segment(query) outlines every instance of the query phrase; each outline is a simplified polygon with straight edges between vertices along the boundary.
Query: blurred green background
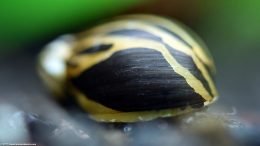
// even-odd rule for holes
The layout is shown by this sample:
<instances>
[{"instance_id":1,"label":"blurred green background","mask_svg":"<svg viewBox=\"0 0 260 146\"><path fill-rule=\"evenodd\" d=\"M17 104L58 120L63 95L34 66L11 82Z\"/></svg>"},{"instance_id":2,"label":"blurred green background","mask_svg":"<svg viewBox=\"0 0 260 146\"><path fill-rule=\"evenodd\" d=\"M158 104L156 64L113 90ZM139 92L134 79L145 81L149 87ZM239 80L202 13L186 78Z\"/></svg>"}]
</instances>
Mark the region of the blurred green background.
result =
<instances>
[{"instance_id":1,"label":"blurred green background","mask_svg":"<svg viewBox=\"0 0 260 146\"><path fill-rule=\"evenodd\" d=\"M82 24L87 25L88 23L92 23L103 17L107 16L120 12L125 9L135 4L140 3L140 0L126 0L122 1L118 0L41 0L37 1L33 0L14 0L10 1L0 1L0 43L4 45L4 47L1 47L1 51L8 51L21 45L25 45L41 39L44 39L57 34L65 31L69 31L73 30L82 26Z\"/></svg>"},{"instance_id":2,"label":"blurred green background","mask_svg":"<svg viewBox=\"0 0 260 146\"><path fill-rule=\"evenodd\" d=\"M64 33L75 33L92 25L116 15L132 13L145 13L162 15L178 19L193 29L199 34L209 47L215 59L218 71L216 80L220 95L218 106L235 107L238 109L259 111L260 95L260 77L259 56L260 51L259 47L260 29L260 0L254 0L173 0L76 0L22 0L15 0L9 1L0 1L0 54L1 60L0 81L1 85L0 94L9 97L11 92L16 89L24 93L24 88L31 90L31 88L36 89L35 84L41 84L37 80L36 74L34 69L36 55L44 44ZM15 85L11 81L15 80Z\"/></svg>"},{"instance_id":3,"label":"blurred green background","mask_svg":"<svg viewBox=\"0 0 260 146\"><path fill-rule=\"evenodd\" d=\"M153 13L174 16L189 22L196 19L192 25L198 29L202 33L212 36L212 39L217 39L221 44L230 43L234 43L235 46L240 43L251 46L255 44L260 36L260 31L259 27L260 21L259 13L260 5L260 1L256 0L220 0L216 1L210 0L184 0L180 2L176 0L164 0L157 2L154 0L123 0L125 1L117 0L47 0L41 1L27 0L23 1L19 0L14 0L10 1L0 1L0 42L2 45L0 52L9 51L22 45L33 43L37 41L52 37L63 32L71 32L78 31L89 25L114 15L126 12L137 7L137 12ZM248 47L252 49L255 47ZM133 13L135 11L129 11Z\"/></svg>"}]
</instances>

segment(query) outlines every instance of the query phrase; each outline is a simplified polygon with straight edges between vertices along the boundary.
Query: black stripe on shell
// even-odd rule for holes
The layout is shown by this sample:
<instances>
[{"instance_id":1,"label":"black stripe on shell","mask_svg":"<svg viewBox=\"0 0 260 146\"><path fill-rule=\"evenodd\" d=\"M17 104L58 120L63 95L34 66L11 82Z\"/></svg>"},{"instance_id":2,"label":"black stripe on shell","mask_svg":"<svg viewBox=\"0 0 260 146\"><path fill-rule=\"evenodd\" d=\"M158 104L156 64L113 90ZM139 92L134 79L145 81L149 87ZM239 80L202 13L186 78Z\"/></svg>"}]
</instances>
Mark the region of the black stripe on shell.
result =
<instances>
[{"instance_id":1,"label":"black stripe on shell","mask_svg":"<svg viewBox=\"0 0 260 146\"><path fill-rule=\"evenodd\" d=\"M111 57L104 61L99 63L80 74L78 77L71 79L72 84L90 99L115 110L126 112L141 111L177 108L184 108L189 105L195 108L203 107L205 100L190 87L182 76L176 73L163 57L160 52L151 49L143 48L132 48L130 49L124 50L114 53Z\"/></svg>"},{"instance_id":2,"label":"black stripe on shell","mask_svg":"<svg viewBox=\"0 0 260 146\"><path fill-rule=\"evenodd\" d=\"M127 36L131 37L142 38L150 40L158 41L161 42L162 40L161 38L146 31L137 29L118 29L120 30L115 30L108 33L106 34L108 35L112 35Z\"/></svg>"},{"instance_id":3,"label":"black stripe on shell","mask_svg":"<svg viewBox=\"0 0 260 146\"><path fill-rule=\"evenodd\" d=\"M114 44L100 44L87 48L80 50L82 51L77 52L78 55L83 54L89 54L101 52L109 50L113 45Z\"/></svg>"}]
</instances>

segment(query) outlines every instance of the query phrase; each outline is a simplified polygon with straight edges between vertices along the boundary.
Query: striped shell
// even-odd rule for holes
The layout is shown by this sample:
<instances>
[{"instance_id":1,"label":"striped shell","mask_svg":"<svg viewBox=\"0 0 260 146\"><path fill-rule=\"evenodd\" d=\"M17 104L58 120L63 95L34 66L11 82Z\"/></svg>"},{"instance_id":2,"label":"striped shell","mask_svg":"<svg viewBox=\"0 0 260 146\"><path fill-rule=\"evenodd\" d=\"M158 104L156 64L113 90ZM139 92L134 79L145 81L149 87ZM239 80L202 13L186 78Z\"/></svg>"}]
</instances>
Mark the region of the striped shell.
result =
<instances>
[{"instance_id":1,"label":"striped shell","mask_svg":"<svg viewBox=\"0 0 260 146\"><path fill-rule=\"evenodd\" d=\"M87 111L92 118L99 121L114 122L133 122L143 120L149 120L160 117L166 117L178 115L202 108L213 102L217 97L217 93L214 82L212 77L215 73L215 68L213 60L206 47L196 35L187 28L178 22L169 20L161 17L149 15L129 15L116 18L109 22L102 24L75 36L75 40L71 43L70 52L70 56L66 58L65 71L67 87L78 103L83 109Z\"/></svg>"}]
</instances>

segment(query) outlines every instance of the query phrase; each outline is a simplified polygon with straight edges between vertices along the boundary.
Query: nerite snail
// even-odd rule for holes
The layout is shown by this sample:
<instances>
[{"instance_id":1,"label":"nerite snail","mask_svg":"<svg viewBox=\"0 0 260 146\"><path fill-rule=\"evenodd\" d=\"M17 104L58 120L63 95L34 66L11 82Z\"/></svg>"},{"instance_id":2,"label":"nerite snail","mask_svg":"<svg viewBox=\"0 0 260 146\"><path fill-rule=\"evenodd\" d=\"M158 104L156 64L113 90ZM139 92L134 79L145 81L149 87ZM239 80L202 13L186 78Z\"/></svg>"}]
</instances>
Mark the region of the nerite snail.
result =
<instances>
[{"instance_id":1,"label":"nerite snail","mask_svg":"<svg viewBox=\"0 0 260 146\"><path fill-rule=\"evenodd\" d=\"M87 31L76 35L66 36L51 43L40 55L40 73L44 80L53 92L60 95L63 94L65 89L74 96L77 102L83 109L87 111L92 118L98 121L113 122L130 122L151 120L160 117L168 117L183 114L201 108L210 104L217 98L217 92L214 84L213 77L215 73L215 68L213 60L206 47L196 35L187 28L178 22L169 20L161 17L149 15L129 15L116 18L109 22L97 26Z\"/></svg>"}]
</instances>

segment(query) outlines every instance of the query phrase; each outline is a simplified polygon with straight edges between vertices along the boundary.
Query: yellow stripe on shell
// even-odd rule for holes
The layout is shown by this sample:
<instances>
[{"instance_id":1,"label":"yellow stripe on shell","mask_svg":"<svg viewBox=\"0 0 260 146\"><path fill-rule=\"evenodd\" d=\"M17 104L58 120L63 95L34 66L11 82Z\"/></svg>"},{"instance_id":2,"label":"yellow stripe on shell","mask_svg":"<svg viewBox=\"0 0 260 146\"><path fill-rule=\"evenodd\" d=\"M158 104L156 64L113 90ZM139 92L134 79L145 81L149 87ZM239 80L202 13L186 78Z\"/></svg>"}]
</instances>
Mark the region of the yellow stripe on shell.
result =
<instances>
[{"instance_id":1,"label":"yellow stripe on shell","mask_svg":"<svg viewBox=\"0 0 260 146\"><path fill-rule=\"evenodd\" d=\"M195 92L201 95L204 99L208 101L212 101L214 97L211 97L210 95L203 85L200 80L199 80L190 73L188 69L185 68L180 64L177 61L170 53L168 49L162 44L154 41L137 38L117 37L116 36L112 37L107 37L103 36L98 39L94 37L85 38L83 46L91 46L97 40L105 44L113 44L112 48L111 48L107 51L94 54L89 54L77 55L76 57L72 58L71 59L76 62L78 62L79 67L71 69L68 69L68 75L74 77L72 76L77 76L82 72L95 65L107 59L113 55L114 53L119 51L124 50L131 48L140 48L144 46L147 48L155 50L160 52L173 69L175 72L184 77L188 84L193 88Z\"/></svg>"},{"instance_id":2,"label":"yellow stripe on shell","mask_svg":"<svg viewBox=\"0 0 260 146\"><path fill-rule=\"evenodd\" d=\"M195 110L196 109L194 109L190 107L185 107L187 108L183 110L182 108L168 109L160 110L156 111L152 111L134 112L123 112L112 114L96 114L90 115L91 118L98 121L107 122L130 122L143 121L147 121L155 119L161 117L168 117L180 115L188 113Z\"/></svg>"}]
</instances>

